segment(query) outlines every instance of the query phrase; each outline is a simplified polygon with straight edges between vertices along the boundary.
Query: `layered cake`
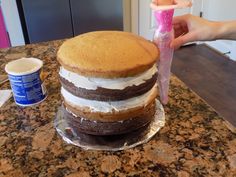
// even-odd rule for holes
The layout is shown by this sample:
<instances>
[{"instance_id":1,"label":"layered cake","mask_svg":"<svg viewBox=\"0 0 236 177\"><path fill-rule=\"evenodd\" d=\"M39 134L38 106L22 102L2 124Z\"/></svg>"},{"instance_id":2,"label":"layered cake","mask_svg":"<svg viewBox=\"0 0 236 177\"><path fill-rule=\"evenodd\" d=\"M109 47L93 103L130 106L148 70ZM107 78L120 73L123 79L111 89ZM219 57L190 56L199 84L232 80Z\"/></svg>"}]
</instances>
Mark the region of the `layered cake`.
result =
<instances>
[{"instance_id":1,"label":"layered cake","mask_svg":"<svg viewBox=\"0 0 236 177\"><path fill-rule=\"evenodd\" d=\"M99 135L110 135L121 134L133 131L148 124L153 119L155 112L155 99L157 95L157 87L156 83L157 75L157 68L156 63L159 56L159 51L153 43L131 33L115 31L100 31L94 32L86 33L65 41L59 49L57 58L61 66L59 74L62 86L61 93L63 101L64 113L68 124L76 131L88 134Z\"/></svg>"}]
</instances>

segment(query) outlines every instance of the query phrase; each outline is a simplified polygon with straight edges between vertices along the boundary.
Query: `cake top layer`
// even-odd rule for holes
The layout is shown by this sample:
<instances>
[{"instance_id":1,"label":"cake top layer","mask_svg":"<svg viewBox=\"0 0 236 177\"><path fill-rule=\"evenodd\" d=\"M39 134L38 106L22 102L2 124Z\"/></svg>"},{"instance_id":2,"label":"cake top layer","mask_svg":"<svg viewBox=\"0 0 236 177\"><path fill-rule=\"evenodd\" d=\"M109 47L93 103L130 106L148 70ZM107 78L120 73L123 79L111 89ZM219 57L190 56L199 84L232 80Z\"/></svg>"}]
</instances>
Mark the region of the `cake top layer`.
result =
<instances>
[{"instance_id":1,"label":"cake top layer","mask_svg":"<svg viewBox=\"0 0 236 177\"><path fill-rule=\"evenodd\" d=\"M155 45L151 42L139 36L130 33L118 31L99 31L95 32L91 32L80 35L74 38L68 40L63 43L59 50L57 54L57 58L61 65L68 70L79 74L85 76L107 78L112 78L127 77L136 75L141 73L152 67L159 57L159 51Z\"/></svg>"}]
</instances>

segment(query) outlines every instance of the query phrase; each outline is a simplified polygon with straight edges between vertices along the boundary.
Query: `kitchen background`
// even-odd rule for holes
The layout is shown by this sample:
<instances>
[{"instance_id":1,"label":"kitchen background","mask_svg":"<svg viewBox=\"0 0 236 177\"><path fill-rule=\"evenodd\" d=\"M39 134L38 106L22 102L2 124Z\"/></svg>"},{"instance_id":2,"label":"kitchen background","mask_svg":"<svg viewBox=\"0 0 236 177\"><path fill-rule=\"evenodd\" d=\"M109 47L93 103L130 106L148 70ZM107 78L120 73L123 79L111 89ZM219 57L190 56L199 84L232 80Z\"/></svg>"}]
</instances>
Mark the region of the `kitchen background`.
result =
<instances>
[{"instance_id":1,"label":"kitchen background","mask_svg":"<svg viewBox=\"0 0 236 177\"><path fill-rule=\"evenodd\" d=\"M152 39L155 24L152 13L149 7L150 0L39 0L0 0L0 47L18 46L30 43L34 43L52 40L68 38L85 32L97 30L123 30L132 32L143 36L148 39ZM232 0L193 0L193 7L188 9L178 10L175 15L181 15L186 13L190 13L211 20L231 20L236 19L236 13L234 9L236 6L236 1ZM236 42L230 41L215 41L213 42L207 42L207 44L236 61Z\"/></svg>"}]
</instances>

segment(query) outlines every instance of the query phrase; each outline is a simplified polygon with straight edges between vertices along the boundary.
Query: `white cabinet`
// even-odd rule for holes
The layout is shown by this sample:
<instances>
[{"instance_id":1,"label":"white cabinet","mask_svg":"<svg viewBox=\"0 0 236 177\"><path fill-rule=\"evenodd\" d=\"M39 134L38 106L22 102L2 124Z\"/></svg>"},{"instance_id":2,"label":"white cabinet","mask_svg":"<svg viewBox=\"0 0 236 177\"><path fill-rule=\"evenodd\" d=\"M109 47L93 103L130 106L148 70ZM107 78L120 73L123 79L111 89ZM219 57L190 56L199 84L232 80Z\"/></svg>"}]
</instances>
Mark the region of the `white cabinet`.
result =
<instances>
[{"instance_id":1,"label":"white cabinet","mask_svg":"<svg viewBox=\"0 0 236 177\"><path fill-rule=\"evenodd\" d=\"M236 20L236 11L235 13L236 1L234 0L223 0L225 1L219 0L204 0L203 7L203 17L210 20L215 21L219 21ZM219 41L207 42L207 44L216 49L222 53L224 53L231 58L231 59L236 60L236 43L235 41L217 40Z\"/></svg>"},{"instance_id":2,"label":"white cabinet","mask_svg":"<svg viewBox=\"0 0 236 177\"><path fill-rule=\"evenodd\" d=\"M228 20L235 20L236 18L236 11L235 13L236 1L234 0L223 0L225 1L219 0L204 0L203 3L203 17L208 19L211 20L217 21Z\"/></svg>"}]
</instances>

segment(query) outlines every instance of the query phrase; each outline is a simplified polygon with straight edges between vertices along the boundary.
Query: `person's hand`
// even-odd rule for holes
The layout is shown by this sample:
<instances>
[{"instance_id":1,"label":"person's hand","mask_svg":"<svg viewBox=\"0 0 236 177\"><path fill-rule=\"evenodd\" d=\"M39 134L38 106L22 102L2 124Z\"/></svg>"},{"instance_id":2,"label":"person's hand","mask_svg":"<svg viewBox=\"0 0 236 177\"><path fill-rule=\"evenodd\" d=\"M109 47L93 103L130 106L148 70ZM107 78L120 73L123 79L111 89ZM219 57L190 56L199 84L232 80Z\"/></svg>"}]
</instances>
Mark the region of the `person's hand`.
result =
<instances>
[{"instance_id":1,"label":"person's hand","mask_svg":"<svg viewBox=\"0 0 236 177\"><path fill-rule=\"evenodd\" d=\"M215 35L217 28L217 24L216 22L212 22L199 17L188 14L189 15L186 15L174 17L173 22L173 26L175 33L175 39L171 42L170 47L177 49L178 48L182 45L189 42L200 41L204 41L209 40L207 41L213 40L215 39Z\"/></svg>"}]
</instances>

